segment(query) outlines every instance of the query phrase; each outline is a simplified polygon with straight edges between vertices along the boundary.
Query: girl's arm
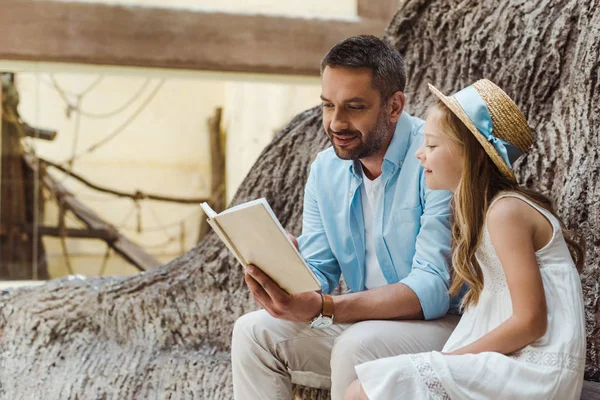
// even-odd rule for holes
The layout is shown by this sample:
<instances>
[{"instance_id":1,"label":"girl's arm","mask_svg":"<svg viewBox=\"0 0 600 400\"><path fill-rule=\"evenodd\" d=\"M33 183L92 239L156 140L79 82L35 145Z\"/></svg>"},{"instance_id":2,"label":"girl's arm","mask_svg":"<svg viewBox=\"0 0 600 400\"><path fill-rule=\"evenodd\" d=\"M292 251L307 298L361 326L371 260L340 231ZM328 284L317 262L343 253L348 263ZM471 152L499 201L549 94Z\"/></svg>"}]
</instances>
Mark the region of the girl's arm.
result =
<instances>
[{"instance_id":1,"label":"girl's arm","mask_svg":"<svg viewBox=\"0 0 600 400\"><path fill-rule=\"evenodd\" d=\"M504 270L512 302L513 315L499 326L471 344L449 353L453 355L486 352L496 352L508 354L520 349L542 337L547 330L547 310L541 273L536 259L534 243L534 234L542 230L552 229L546 218L526 203L514 197L508 197L498 200L488 213L487 225L491 240Z\"/></svg>"}]
</instances>

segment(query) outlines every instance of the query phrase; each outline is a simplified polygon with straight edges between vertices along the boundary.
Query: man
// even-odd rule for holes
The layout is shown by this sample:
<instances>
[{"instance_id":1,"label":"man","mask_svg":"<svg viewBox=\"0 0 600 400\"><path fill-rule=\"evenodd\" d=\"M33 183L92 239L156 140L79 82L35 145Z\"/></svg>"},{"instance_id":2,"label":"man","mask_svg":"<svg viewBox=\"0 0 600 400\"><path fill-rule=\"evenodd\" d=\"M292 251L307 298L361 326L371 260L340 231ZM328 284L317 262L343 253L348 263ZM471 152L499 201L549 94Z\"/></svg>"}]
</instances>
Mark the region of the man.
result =
<instances>
[{"instance_id":1,"label":"man","mask_svg":"<svg viewBox=\"0 0 600 400\"><path fill-rule=\"evenodd\" d=\"M265 309L242 316L235 324L232 345L233 385L235 399L291 399L291 382L316 387L331 387L332 400L341 399L347 387L356 378L355 365L381 357L441 349L458 321L458 316L446 315L450 305L448 293L449 277L447 262L451 242L449 201L452 193L427 190L422 169L414 154L422 142L423 121L403 112L405 77L403 61L399 53L374 36L359 36L344 40L332 48L322 60L321 69L323 124L332 146L318 155L312 166L305 190L302 234L298 239L300 251L321 282L322 291L288 295L255 266L248 266L245 279L255 299ZM337 287L341 273L351 293L337 296L328 295Z\"/></svg>"}]
</instances>

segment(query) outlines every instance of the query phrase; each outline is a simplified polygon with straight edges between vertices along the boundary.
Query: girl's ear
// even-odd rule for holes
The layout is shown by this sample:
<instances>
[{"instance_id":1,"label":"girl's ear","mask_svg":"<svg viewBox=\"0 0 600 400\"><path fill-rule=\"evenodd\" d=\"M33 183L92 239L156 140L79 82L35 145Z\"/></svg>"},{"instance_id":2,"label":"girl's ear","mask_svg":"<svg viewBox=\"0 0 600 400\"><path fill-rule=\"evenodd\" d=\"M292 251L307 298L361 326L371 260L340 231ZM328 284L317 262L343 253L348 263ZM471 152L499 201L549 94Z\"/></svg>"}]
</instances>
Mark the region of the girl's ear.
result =
<instances>
[{"instance_id":1,"label":"girl's ear","mask_svg":"<svg viewBox=\"0 0 600 400\"><path fill-rule=\"evenodd\" d=\"M405 105L405 94L401 91L396 91L388 100L386 106L390 114L390 122L397 122L401 115Z\"/></svg>"}]
</instances>

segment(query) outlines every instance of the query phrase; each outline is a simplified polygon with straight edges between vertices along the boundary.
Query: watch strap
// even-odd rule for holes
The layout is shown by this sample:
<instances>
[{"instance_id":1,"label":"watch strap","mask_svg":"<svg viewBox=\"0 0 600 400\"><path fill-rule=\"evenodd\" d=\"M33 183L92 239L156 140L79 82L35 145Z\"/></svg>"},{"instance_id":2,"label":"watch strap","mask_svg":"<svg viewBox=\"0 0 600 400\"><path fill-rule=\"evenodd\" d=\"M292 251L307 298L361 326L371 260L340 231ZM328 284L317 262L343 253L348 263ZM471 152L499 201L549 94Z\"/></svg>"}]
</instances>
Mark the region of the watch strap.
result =
<instances>
[{"instance_id":1,"label":"watch strap","mask_svg":"<svg viewBox=\"0 0 600 400\"><path fill-rule=\"evenodd\" d=\"M332 296L331 296L327 294L321 294L322 296L323 303L322 310L321 314L324 316L332 318L334 314L334 302Z\"/></svg>"}]
</instances>

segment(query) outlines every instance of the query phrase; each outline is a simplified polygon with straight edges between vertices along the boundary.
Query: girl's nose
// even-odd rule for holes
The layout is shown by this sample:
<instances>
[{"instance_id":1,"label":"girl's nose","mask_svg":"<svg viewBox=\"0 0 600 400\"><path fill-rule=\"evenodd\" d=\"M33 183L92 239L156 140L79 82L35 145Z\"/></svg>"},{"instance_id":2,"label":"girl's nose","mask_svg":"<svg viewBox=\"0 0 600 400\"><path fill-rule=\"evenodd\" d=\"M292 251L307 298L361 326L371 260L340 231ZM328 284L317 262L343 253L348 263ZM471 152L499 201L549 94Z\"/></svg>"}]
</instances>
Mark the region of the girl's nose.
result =
<instances>
[{"instance_id":1,"label":"girl's nose","mask_svg":"<svg viewBox=\"0 0 600 400\"><path fill-rule=\"evenodd\" d=\"M418 158L416 159L422 160L424 154L423 150L423 146L422 146L416 151L415 156Z\"/></svg>"}]
</instances>

